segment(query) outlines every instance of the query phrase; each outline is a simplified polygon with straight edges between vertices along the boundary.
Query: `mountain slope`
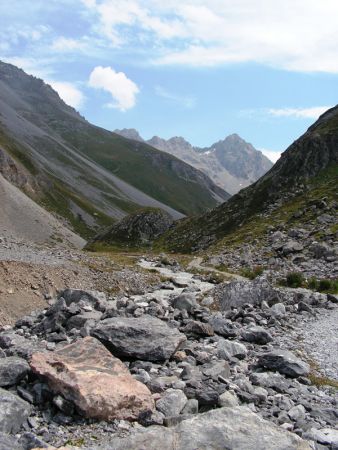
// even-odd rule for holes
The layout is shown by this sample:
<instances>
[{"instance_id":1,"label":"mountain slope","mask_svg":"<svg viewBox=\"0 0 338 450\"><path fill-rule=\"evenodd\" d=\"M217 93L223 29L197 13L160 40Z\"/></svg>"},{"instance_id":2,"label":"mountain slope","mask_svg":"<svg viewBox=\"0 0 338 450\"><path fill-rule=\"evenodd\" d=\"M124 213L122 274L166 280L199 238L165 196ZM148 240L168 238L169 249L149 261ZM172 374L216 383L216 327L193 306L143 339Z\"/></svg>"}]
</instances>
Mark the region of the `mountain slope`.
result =
<instances>
[{"instance_id":1,"label":"mountain slope","mask_svg":"<svg viewBox=\"0 0 338 450\"><path fill-rule=\"evenodd\" d=\"M21 164L35 180L33 191L24 191L48 209L62 217L78 232L87 237L91 235L98 229L144 206L164 209L177 219L186 214L200 213L226 200L230 196L217 186L205 175L174 157L154 149L148 145L129 140L103 129L90 124L73 109L65 104L54 90L42 81L26 74L14 66L0 62L0 143L3 153L12 159L14 164Z\"/></svg>"},{"instance_id":2,"label":"mountain slope","mask_svg":"<svg viewBox=\"0 0 338 450\"><path fill-rule=\"evenodd\" d=\"M236 134L231 135L224 139L206 148L193 147L188 141L181 137L174 137L166 140L156 136L147 141L144 141L136 129L123 129L114 131L127 138L133 139L140 142L145 142L158 149L175 156L183 161L207 174L215 183L231 194L235 194L241 189L253 183L272 167L272 162L250 144L245 141Z\"/></svg>"},{"instance_id":3,"label":"mountain slope","mask_svg":"<svg viewBox=\"0 0 338 450\"><path fill-rule=\"evenodd\" d=\"M265 228L280 221L292 220L300 214L310 214L321 197L327 196L330 201L337 202L338 158L338 106L323 114L316 123L309 128L307 132L290 146L271 170L254 184L235 195L225 204L197 218L182 220L175 228L160 239L160 245L172 250L185 252L206 248L225 239L237 239L240 234L242 238L255 231L257 235L261 228Z\"/></svg>"},{"instance_id":4,"label":"mountain slope","mask_svg":"<svg viewBox=\"0 0 338 450\"><path fill-rule=\"evenodd\" d=\"M0 237L20 239L37 243L49 243L53 244L62 242L80 248L84 246L85 240L75 234L62 225L56 218L46 211L8 181L0 174L0 203L1 207L0 222Z\"/></svg>"}]
</instances>

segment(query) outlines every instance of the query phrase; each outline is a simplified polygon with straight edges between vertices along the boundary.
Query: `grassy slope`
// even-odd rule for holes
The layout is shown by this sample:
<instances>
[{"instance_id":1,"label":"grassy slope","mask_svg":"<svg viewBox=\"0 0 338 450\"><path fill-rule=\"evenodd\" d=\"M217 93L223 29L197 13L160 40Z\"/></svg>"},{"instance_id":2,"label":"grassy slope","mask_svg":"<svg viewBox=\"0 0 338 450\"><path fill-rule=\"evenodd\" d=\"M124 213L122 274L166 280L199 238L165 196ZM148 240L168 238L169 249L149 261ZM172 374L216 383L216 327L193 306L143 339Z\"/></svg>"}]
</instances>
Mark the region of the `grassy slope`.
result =
<instances>
[{"instance_id":1,"label":"grassy slope","mask_svg":"<svg viewBox=\"0 0 338 450\"><path fill-rule=\"evenodd\" d=\"M199 235L202 240L204 230L209 229L215 238L210 242L210 246L206 245L208 253L225 246L235 246L259 237L266 233L268 227L272 225L276 226L281 223L288 223L290 227L310 222L314 217L314 213L307 207L324 197L330 201L334 200L338 202L337 184L338 174L338 165L334 165L322 171L315 177L307 181L307 190L296 195L272 212L263 214L256 212L265 194L265 184L261 185L256 194L255 199L246 205L246 197L241 197L230 199L228 208L219 208L210 213L197 218L186 219L181 221L176 228L163 235L156 244L157 249L164 249L184 253L190 253L193 249ZM238 216L245 206L250 206L246 211L246 218L239 224ZM299 218L293 216L295 212L306 209L305 214ZM217 223L217 228L212 232L212 223ZM335 226L331 231L337 231Z\"/></svg>"},{"instance_id":2,"label":"grassy slope","mask_svg":"<svg viewBox=\"0 0 338 450\"><path fill-rule=\"evenodd\" d=\"M218 204L209 191L194 180L190 180L181 176L177 175L175 165L185 164L174 157L154 149L146 144L128 140L115 134L88 124L82 124L81 128L77 128L70 133L61 131L64 138L78 150L115 175L156 199L187 215L200 213Z\"/></svg>"}]
</instances>

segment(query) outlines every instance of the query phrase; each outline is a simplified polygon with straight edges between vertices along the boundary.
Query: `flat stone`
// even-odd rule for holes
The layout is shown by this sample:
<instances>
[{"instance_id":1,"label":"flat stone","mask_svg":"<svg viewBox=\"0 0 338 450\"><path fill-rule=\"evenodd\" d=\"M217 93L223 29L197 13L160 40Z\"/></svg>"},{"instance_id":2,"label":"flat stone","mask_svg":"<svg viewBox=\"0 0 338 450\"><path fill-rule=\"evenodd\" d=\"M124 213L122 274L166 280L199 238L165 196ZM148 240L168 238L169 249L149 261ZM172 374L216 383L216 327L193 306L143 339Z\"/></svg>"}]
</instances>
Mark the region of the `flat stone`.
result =
<instances>
[{"instance_id":1,"label":"flat stone","mask_svg":"<svg viewBox=\"0 0 338 450\"><path fill-rule=\"evenodd\" d=\"M265 354L260 356L258 361L258 365L267 369L274 370L288 376L293 377L305 376L309 374L310 370L310 366L306 363L294 355L292 352L280 349L277 349Z\"/></svg>"},{"instance_id":2,"label":"flat stone","mask_svg":"<svg viewBox=\"0 0 338 450\"><path fill-rule=\"evenodd\" d=\"M33 354L30 363L33 371L46 379L53 392L62 396L75 404L79 411L85 416L108 421L116 419L135 420L142 411L154 409L154 403L150 392L146 386L133 378L123 363L112 355L100 342L91 337L86 337L53 352Z\"/></svg>"},{"instance_id":3,"label":"flat stone","mask_svg":"<svg viewBox=\"0 0 338 450\"><path fill-rule=\"evenodd\" d=\"M214 335L214 331L211 325L210 324L197 321L191 321L187 323L187 324L182 330L185 334L195 336L212 336Z\"/></svg>"},{"instance_id":4,"label":"flat stone","mask_svg":"<svg viewBox=\"0 0 338 450\"><path fill-rule=\"evenodd\" d=\"M298 436L264 420L247 408L240 407L221 408L188 418L172 428L167 428L156 426L134 433L125 438L121 437L113 437L107 446L102 449L127 450L131 449L164 450L219 450L223 449L240 450L311 450L310 445ZM87 450L94 450L93 448Z\"/></svg>"},{"instance_id":5,"label":"flat stone","mask_svg":"<svg viewBox=\"0 0 338 450\"><path fill-rule=\"evenodd\" d=\"M171 328L164 322L159 319L146 315L139 318L130 318L118 317L104 320L92 331L92 335L101 341L116 356L157 362L161 362L169 359L186 339L185 335L181 333L175 328Z\"/></svg>"},{"instance_id":6,"label":"flat stone","mask_svg":"<svg viewBox=\"0 0 338 450\"><path fill-rule=\"evenodd\" d=\"M222 356L222 352L224 352L226 357L228 355L231 357L235 357L239 359L243 359L246 357L247 353L247 349L245 345L235 341L225 340L223 340L218 343L218 352L219 356Z\"/></svg>"}]
</instances>

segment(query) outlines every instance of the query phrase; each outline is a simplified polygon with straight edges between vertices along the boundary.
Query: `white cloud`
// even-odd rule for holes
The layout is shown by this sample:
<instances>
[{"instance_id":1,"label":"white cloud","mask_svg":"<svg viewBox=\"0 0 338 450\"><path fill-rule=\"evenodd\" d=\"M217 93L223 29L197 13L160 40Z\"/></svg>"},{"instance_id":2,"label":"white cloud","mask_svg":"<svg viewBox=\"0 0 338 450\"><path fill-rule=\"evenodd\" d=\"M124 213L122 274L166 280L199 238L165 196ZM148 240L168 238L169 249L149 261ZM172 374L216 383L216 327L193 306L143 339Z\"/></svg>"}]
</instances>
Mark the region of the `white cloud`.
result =
<instances>
[{"instance_id":1,"label":"white cloud","mask_svg":"<svg viewBox=\"0 0 338 450\"><path fill-rule=\"evenodd\" d=\"M196 100L194 97L188 96L182 96L168 91L164 88L160 86L156 86L155 89L155 93L159 96L168 100L172 102L183 106L184 108L191 109L196 105Z\"/></svg>"},{"instance_id":2,"label":"white cloud","mask_svg":"<svg viewBox=\"0 0 338 450\"><path fill-rule=\"evenodd\" d=\"M109 39L111 44L118 46L128 45L131 50L140 48L145 43L152 43L152 52L149 59L158 64L209 66L238 62L255 62L288 70L309 72L316 71L338 73L338 48L336 41L338 18L338 2L334 0L283 0L211 0L207 3L203 0L168 0L164 2L159 0L82 0L96 20L95 30L101 36Z\"/></svg>"},{"instance_id":3,"label":"white cloud","mask_svg":"<svg viewBox=\"0 0 338 450\"><path fill-rule=\"evenodd\" d=\"M269 160L275 163L280 157L281 156L281 152L279 151L270 150L262 148L260 149L259 149Z\"/></svg>"},{"instance_id":4,"label":"white cloud","mask_svg":"<svg viewBox=\"0 0 338 450\"><path fill-rule=\"evenodd\" d=\"M117 72L111 67L96 66L92 71L89 78L89 86L98 89L102 89L110 93L114 101L113 103L109 103L105 106L118 109L123 112L134 107L136 103L136 96L139 92L139 87L122 72Z\"/></svg>"},{"instance_id":5,"label":"white cloud","mask_svg":"<svg viewBox=\"0 0 338 450\"><path fill-rule=\"evenodd\" d=\"M316 119L326 111L332 107L330 106L317 106L319 107L301 108L291 108L269 109L267 110L268 114L277 117L292 117L306 119Z\"/></svg>"},{"instance_id":6,"label":"white cloud","mask_svg":"<svg viewBox=\"0 0 338 450\"><path fill-rule=\"evenodd\" d=\"M77 109L81 107L85 100L84 94L73 84L68 82L52 81L47 81L59 95L65 103Z\"/></svg>"}]
</instances>

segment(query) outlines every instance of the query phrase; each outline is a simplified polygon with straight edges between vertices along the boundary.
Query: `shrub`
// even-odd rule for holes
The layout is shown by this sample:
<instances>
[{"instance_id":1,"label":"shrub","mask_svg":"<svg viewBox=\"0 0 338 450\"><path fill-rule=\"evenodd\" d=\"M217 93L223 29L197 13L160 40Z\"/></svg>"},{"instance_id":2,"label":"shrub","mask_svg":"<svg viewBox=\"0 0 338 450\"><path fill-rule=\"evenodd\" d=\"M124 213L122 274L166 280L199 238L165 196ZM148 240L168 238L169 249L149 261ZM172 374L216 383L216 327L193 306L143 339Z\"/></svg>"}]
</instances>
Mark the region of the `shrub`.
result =
<instances>
[{"instance_id":1,"label":"shrub","mask_svg":"<svg viewBox=\"0 0 338 450\"><path fill-rule=\"evenodd\" d=\"M263 273L264 269L264 267L260 266L256 266L252 268L243 268L241 271L241 275L252 280L259 276Z\"/></svg>"},{"instance_id":2,"label":"shrub","mask_svg":"<svg viewBox=\"0 0 338 450\"><path fill-rule=\"evenodd\" d=\"M298 272L291 272L287 274L286 281L286 285L289 287L295 288L302 287L304 283L304 278L302 274Z\"/></svg>"}]
</instances>

